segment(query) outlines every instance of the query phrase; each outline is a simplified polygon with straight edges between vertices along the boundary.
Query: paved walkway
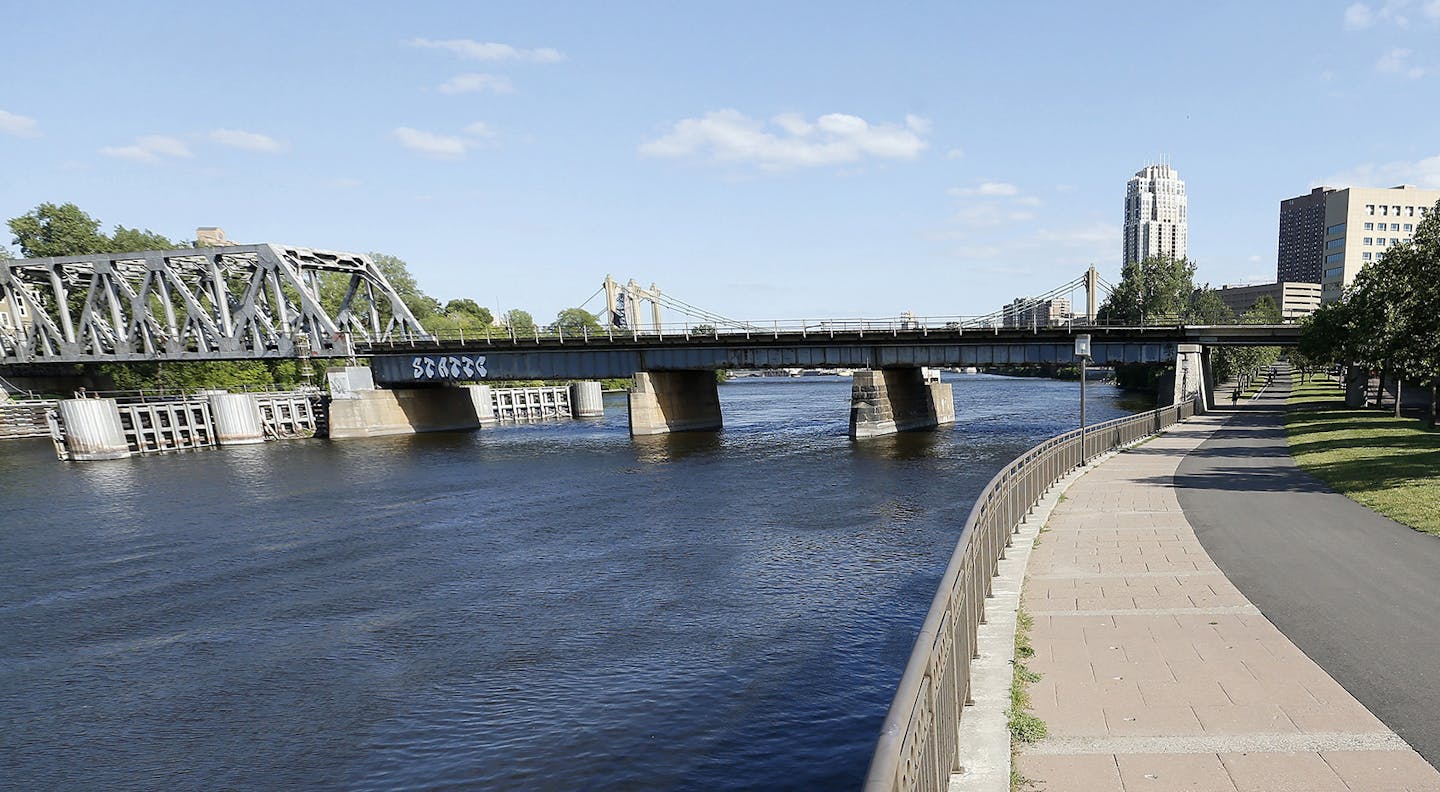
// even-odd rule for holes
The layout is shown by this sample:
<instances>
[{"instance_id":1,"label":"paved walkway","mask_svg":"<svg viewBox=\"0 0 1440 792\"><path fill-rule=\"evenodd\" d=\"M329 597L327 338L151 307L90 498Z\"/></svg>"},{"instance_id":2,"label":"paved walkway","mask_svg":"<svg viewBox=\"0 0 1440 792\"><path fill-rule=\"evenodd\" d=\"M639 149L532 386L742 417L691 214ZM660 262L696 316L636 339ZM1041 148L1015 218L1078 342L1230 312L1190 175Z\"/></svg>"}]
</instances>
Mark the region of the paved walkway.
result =
<instances>
[{"instance_id":1,"label":"paved walkway","mask_svg":"<svg viewBox=\"0 0 1440 792\"><path fill-rule=\"evenodd\" d=\"M1333 492L1294 465L1283 426L1283 399L1289 390L1289 375L1277 376L1275 397L1256 400L1181 462L1175 477L1180 505L1203 546L1226 575L1286 636L1431 763L1440 766L1440 538L1419 533Z\"/></svg>"},{"instance_id":2,"label":"paved walkway","mask_svg":"<svg viewBox=\"0 0 1440 792\"><path fill-rule=\"evenodd\" d=\"M1075 790L1244 790L1320 792L1326 790L1440 790L1440 775L1277 630L1225 577L1198 541L1177 500L1173 477L1182 459L1211 436L1229 415L1199 417L1103 464L1076 482L1053 514L1031 558L1023 600L1034 620L1032 669L1045 676L1030 688L1035 712L1049 724L1050 737L1022 748L1018 770L1048 792Z\"/></svg>"}]
</instances>

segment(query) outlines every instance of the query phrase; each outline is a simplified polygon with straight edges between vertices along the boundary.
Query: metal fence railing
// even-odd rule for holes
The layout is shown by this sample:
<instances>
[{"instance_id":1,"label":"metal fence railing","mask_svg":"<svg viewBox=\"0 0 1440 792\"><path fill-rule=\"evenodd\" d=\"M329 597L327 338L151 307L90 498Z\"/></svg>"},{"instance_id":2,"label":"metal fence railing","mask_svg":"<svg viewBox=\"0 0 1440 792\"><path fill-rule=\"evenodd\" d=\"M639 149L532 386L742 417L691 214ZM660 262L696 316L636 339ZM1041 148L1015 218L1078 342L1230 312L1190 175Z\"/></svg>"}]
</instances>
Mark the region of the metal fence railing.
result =
<instances>
[{"instance_id":1,"label":"metal fence railing","mask_svg":"<svg viewBox=\"0 0 1440 792\"><path fill-rule=\"evenodd\" d=\"M1146 437L1195 414L1196 403L1188 402L1060 434L1028 450L995 475L975 501L913 649L881 731L865 785L866 792L943 792L957 767L959 720L970 695L970 666L976 652L976 638L997 566L1019 523L1051 486L1089 459Z\"/></svg>"},{"instance_id":2,"label":"metal fence railing","mask_svg":"<svg viewBox=\"0 0 1440 792\"><path fill-rule=\"evenodd\" d=\"M759 338L826 338L879 335L924 337L932 333L949 334L1058 331L1089 332L1096 330L1158 330L1200 326L1187 324L1184 317L1174 315L1146 316L1138 320L1089 321L1084 316L1045 320L1008 321L988 316L910 316L864 319L790 319L702 323L678 323L625 328L609 326L552 326L461 328L442 327L426 334L394 335L380 341L356 343L357 353L431 347L449 342L468 345L567 344L610 343L628 341L676 339L726 341ZM1246 318L1215 327L1249 326L1278 327L1293 325L1288 319L1278 325L1255 318Z\"/></svg>"}]
</instances>

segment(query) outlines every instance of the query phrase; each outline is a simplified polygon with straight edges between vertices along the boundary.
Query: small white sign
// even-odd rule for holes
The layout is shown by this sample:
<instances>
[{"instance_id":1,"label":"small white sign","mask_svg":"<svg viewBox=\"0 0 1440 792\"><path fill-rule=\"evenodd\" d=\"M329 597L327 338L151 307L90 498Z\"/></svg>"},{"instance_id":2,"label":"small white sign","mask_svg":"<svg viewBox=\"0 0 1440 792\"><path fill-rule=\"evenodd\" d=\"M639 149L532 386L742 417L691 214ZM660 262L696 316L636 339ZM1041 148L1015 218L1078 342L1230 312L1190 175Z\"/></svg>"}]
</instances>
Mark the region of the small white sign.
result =
<instances>
[{"instance_id":1,"label":"small white sign","mask_svg":"<svg viewBox=\"0 0 1440 792\"><path fill-rule=\"evenodd\" d=\"M1091 358L1091 335L1087 334L1080 334L1075 337L1075 344L1074 353L1076 357L1087 358Z\"/></svg>"}]
</instances>

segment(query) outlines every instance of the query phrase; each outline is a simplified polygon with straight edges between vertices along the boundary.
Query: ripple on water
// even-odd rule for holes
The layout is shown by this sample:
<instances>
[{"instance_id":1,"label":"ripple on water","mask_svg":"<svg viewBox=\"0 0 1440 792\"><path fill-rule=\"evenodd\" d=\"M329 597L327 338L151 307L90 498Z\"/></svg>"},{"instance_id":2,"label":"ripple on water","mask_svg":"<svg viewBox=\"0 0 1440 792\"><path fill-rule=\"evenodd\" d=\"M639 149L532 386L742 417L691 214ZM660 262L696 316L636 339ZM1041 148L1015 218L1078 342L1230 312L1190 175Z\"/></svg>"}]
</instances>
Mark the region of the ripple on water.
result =
<instances>
[{"instance_id":1,"label":"ripple on water","mask_svg":"<svg viewBox=\"0 0 1440 792\"><path fill-rule=\"evenodd\" d=\"M1077 384L964 375L955 379L960 424L937 431L852 442L847 439L849 380L741 381L722 386L725 432L631 439L621 399L607 395L604 419L336 443L297 442L83 465L57 465L44 442L0 446L0 636L0 718L6 727L6 776L27 788L674 789L847 788L858 787L895 684L974 495L1015 453L1075 422ZM1093 418L1124 413L1113 389L1091 385Z\"/></svg>"}]
</instances>

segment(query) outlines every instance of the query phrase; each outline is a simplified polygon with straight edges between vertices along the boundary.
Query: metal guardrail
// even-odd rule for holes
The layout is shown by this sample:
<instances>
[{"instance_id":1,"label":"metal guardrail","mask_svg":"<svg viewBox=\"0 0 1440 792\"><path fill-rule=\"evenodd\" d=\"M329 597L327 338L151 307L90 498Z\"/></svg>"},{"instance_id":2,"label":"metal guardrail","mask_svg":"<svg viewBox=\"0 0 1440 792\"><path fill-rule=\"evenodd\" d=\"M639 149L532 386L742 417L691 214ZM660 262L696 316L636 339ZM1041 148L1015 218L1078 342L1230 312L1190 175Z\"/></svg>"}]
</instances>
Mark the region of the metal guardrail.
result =
<instances>
[{"instance_id":1,"label":"metal guardrail","mask_svg":"<svg viewBox=\"0 0 1440 792\"><path fill-rule=\"evenodd\" d=\"M883 726L864 787L867 792L947 791L958 753L959 722L964 706L970 702L970 665L975 656L978 625L984 620L984 604L1000 561L1020 521L1058 480L1090 459L1153 434L1195 414L1195 403L1188 402L1060 434L1030 449L997 473L976 499L915 644Z\"/></svg>"},{"instance_id":2,"label":"metal guardrail","mask_svg":"<svg viewBox=\"0 0 1440 792\"><path fill-rule=\"evenodd\" d=\"M899 336L903 334L925 336L932 332L948 334L1057 331L1088 332L1097 330L1130 331L1193 329L1208 326L1187 324L1181 316L1145 316L1141 322L1099 322L1077 317L1061 321L1010 323L974 316L905 317L872 319L789 319L713 324L678 323L636 328L598 327L561 328L536 326L517 332L514 328L446 329L420 335L394 335L380 342L356 342L357 353L440 346L451 341L469 345L515 345L529 343L588 343L675 339L727 341L757 338L827 338L874 335ZM1277 324L1258 320L1236 321L1215 328L1293 326L1291 319Z\"/></svg>"}]
</instances>

